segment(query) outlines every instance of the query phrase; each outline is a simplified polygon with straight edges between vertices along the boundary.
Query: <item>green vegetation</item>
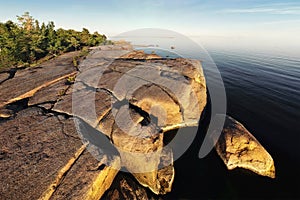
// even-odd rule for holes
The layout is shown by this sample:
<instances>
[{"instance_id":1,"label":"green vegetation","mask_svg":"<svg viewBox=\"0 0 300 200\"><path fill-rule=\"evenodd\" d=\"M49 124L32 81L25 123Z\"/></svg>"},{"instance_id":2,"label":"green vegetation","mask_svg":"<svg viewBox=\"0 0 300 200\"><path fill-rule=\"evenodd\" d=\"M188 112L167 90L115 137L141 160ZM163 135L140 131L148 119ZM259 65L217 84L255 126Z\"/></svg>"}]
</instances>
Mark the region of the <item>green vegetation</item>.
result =
<instances>
[{"instance_id":1,"label":"green vegetation","mask_svg":"<svg viewBox=\"0 0 300 200\"><path fill-rule=\"evenodd\" d=\"M17 23L10 21L4 23L0 23L0 68L16 66L28 66L36 64L39 61L46 60L54 56L67 52L79 50L82 50L81 56L84 56L88 52L86 47L95 46L102 44L110 43L107 39L105 35L102 35L97 32L91 34L85 27L81 32L73 30L67 30L60 28L55 30L54 22L50 22L46 25L45 23L40 24L39 20L35 20L27 11L21 16L17 16ZM74 59L74 65L77 64L77 59Z\"/></svg>"},{"instance_id":2,"label":"green vegetation","mask_svg":"<svg viewBox=\"0 0 300 200\"><path fill-rule=\"evenodd\" d=\"M57 96L60 97L65 95L66 93L66 89L62 89L58 91Z\"/></svg>"},{"instance_id":3,"label":"green vegetation","mask_svg":"<svg viewBox=\"0 0 300 200\"><path fill-rule=\"evenodd\" d=\"M73 66L77 68L79 63L80 58L86 59L85 58L88 54L89 53L89 49L87 47L83 47L78 55L74 56L73 59Z\"/></svg>"},{"instance_id":4,"label":"green vegetation","mask_svg":"<svg viewBox=\"0 0 300 200\"><path fill-rule=\"evenodd\" d=\"M72 76L69 76L66 80L65 84L68 85L74 84L76 77L76 75Z\"/></svg>"}]
</instances>

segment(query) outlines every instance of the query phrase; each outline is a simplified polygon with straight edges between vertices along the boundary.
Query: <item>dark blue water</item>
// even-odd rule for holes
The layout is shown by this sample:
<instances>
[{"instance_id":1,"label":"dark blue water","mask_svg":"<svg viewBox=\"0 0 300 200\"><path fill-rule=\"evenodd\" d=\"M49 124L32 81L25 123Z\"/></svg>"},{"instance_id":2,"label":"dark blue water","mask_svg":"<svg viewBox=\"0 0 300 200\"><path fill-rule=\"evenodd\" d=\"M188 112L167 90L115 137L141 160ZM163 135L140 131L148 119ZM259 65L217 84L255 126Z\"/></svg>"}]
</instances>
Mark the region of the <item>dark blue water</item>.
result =
<instances>
[{"instance_id":1,"label":"dark blue water","mask_svg":"<svg viewBox=\"0 0 300 200\"><path fill-rule=\"evenodd\" d=\"M265 188L265 197L300 198L300 192L299 194L300 185L299 181L300 175L299 171L300 167L300 150L299 148L300 134L300 57L292 56L288 53L271 53L267 51L233 51L211 50L210 54L216 63L220 71L224 81L227 97L227 112L244 124L270 153L274 159L276 168L277 176L272 185L264 184L258 184L258 187Z\"/></svg>"},{"instance_id":2,"label":"dark blue water","mask_svg":"<svg viewBox=\"0 0 300 200\"><path fill-rule=\"evenodd\" d=\"M229 114L238 119L247 126L248 129L266 146L276 147L281 152L274 152L274 156L279 153L292 158L298 163L300 159L299 140L300 142L300 57L292 57L282 54L281 55L271 54L267 52L252 52L211 50L210 54L219 68L225 85L228 103L227 109Z\"/></svg>"},{"instance_id":3,"label":"dark blue water","mask_svg":"<svg viewBox=\"0 0 300 200\"><path fill-rule=\"evenodd\" d=\"M266 178L253 175L248 176L246 171L234 171L232 172L224 171L222 163L215 160L217 156L214 151L201 161L192 155L199 149L191 146L190 153L185 154L177 163L177 175L174 186L177 191L170 195L170 199L177 198L235 198L239 199L244 198L300 198L300 148L300 56L292 56L288 53L278 53L266 51L253 51L212 49L214 50L207 49L210 55L216 64L221 74L226 91L227 101L227 113L239 121L254 135L273 157L276 169L276 179L273 180ZM184 184L184 182L192 182L192 186Z\"/></svg>"},{"instance_id":4,"label":"dark blue water","mask_svg":"<svg viewBox=\"0 0 300 200\"><path fill-rule=\"evenodd\" d=\"M271 179L257 176L242 170L227 171L221 160L217 158L216 152L212 151L206 158L200 160L197 156L199 149L199 141L195 141L187 153L175 162L176 176L172 193L166 196L170 199L181 199L218 198L241 199L245 198L258 199L279 199L300 199L300 84L300 54L295 51L291 51L288 47L280 49L264 48L249 49L241 48L207 48L208 53L216 64L221 74L225 87L227 99L227 113L239 121L251 132L273 157L276 169L276 179ZM177 56L157 49L156 53L173 58ZM204 66L204 71L209 77L209 70ZM188 49L191 53L194 49Z\"/></svg>"}]
</instances>

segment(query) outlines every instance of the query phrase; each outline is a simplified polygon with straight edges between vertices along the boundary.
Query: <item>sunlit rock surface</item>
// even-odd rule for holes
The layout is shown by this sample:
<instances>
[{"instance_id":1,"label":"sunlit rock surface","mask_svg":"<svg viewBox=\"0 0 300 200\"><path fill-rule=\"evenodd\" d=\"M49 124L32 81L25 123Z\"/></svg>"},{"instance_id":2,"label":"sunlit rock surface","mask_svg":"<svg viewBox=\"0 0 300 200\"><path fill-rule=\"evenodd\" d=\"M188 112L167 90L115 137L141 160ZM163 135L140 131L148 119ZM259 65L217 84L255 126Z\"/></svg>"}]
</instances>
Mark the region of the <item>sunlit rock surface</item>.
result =
<instances>
[{"instance_id":1,"label":"sunlit rock surface","mask_svg":"<svg viewBox=\"0 0 300 200\"><path fill-rule=\"evenodd\" d=\"M171 130L189 126L197 126L199 118L206 103L206 85L200 62L186 59L162 59L154 54L145 54L141 51L133 52L131 45L119 46L109 45L94 48L86 58L80 62L80 71L72 65L73 58L78 52L69 53L48 61L38 66L25 69L18 69L13 72L2 72L0 78L1 97L0 102L0 180L1 184L0 189L1 196L5 199L99 199L110 186L121 166L127 168L139 182L138 188L149 187L155 194L164 194L171 191L175 174L173 164L173 155L172 150L163 148L164 132ZM106 165L101 164L88 150L100 140L108 137L107 147L111 148L113 154ZM92 136L96 138L95 144L83 143L75 127L75 121ZM82 81L71 82L74 77L86 72L90 75L98 74L105 71L99 81L92 80L86 82ZM92 106L80 103L93 96L95 106L96 118L92 120L89 116ZM83 113L73 113L72 101ZM120 77L130 85L117 84ZM123 181L122 188L129 188L128 184ZM141 84L138 88L133 87L130 83ZM129 112L131 123L126 122ZM138 197L137 191L132 192ZM120 105L114 107L112 103ZM120 119L116 124L116 118Z\"/></svg>"},{"instance_id":2,"label":"sunlit rock surface","mask_svg":"<svg viewBox=\"0 0 300 200\"><path fill-rule=\"evenodd\" d=\"M154 54L146 54L141 51L134 51L130 45L110 45L93 48L85 60L80 61L79 70L72 65L72 60L79 52L68 53L35 67L2 71L0 77L0 197L4 199L72 199L120 199L145 199L158 198L155 194L165 194L171 191L175 175L172 149L164 148L164 140L166 132L184 127L197 126L207 100L205 78L199 61L181 58L173 59L164 59ZM229 169L244 168L264 176L275 177L275 169L273 159L257 140L238 121L226 116L226 123L216 146L217 152ZM105 151L99 153L101 159L91 154L92 147L108 150L111 154L109 158L105 156ZM85 137L91 139L89 143L83 143L78 133L74 122L86 133ZM122 168L131 172L132 176L123 172L117 173ZM92 99L93 106L84 103L87 99ZM74 105L82 112L74 113ZM95 112L95 118L90 117L91 112ZM72 81L76 75L76 82ZM83 77L94 78L90 80Z\"/></svg>"},{"instance_id":3,"label":"sunlit rock surface","mask_svg":"<svg viewBox=\"0 0 300 200\"><path fill-rule=\"evenodd\" d=\"M103 75L98 83L97 88L108 91L114 100L115 107L105 98L97 102L105 108L102 112L97 112L99 122L97 128L103 133L109 137L120 153L122 165L144 186L149 187L155 194L164 194L171 191L172 185L174 178L173 157L172 150L163 150L163 139L165 131L191 126L197 126L201 114L206 104L206 86L202 68L200 62L181 58L169 60L162 59L158 56L144 54L142 51L135 51L127 54L112 62L103 73ZM167 164L160 167L162 157Z\"/></svg>"},{"instance_id":4,"label":"sunlit rock surface","mask_svg":"<svg viewBox=\"0 0 300 200\"><path fill-rule=\"evenodd\" d=\"M274 162L271 156L267 151L247 129L240 123L234 119L226 115L226 120L221 135L216 144L216 148L217 152L226 165L229 170L237 168L242 168L250 170L260 175L275 178L275 169Z\"/></svg>"}]
</instances>

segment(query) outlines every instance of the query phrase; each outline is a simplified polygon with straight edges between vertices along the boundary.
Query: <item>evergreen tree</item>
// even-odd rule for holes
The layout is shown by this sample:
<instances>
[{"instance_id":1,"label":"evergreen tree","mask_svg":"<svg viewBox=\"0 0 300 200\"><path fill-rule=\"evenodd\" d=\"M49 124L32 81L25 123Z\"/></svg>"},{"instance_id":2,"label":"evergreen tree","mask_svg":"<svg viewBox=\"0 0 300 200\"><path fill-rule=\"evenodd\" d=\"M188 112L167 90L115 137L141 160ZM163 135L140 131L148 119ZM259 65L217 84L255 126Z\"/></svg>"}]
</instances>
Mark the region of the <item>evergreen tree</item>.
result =
<instances>
[{"instance_id":1,"label":"evergreen tree","mask_svg":"<svg viewBox=\"0 0 300 200\"><path fill-rule=\"evenodd\" d=\"M41 26L39 21L30 16L29 12L25 12L22 16L17 16L17 23L10 21L4 23L0 23L0 67L8 67L26 64L26 63L30 64L50 54L55 56L65 52L78 50L86 46L93 46L107 43L107 37L96 32L90 35L89 29L83 28L81 32L73 30L66 30L61 28L55 31L55 24L51 20L47 25L43 22Z\"/></svg>"}]
</instances>

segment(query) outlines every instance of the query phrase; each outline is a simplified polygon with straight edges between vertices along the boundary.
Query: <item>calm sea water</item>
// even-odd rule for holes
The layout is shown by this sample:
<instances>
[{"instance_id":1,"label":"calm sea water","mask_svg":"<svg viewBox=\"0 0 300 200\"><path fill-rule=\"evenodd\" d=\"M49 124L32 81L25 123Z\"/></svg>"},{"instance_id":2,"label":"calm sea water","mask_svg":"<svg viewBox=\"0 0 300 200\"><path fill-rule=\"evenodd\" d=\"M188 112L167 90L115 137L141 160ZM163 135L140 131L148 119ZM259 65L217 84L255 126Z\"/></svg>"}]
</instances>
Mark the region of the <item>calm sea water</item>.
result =
<instances>
[{"instance_id":1,"label":"calm sea water","mask_svg":"<svg viewBox=\"0 0 300 200\"><path fill-rule=\"evenodd\" d=\"M260 177L242 170L227 171L222 162L213 150L205 159L199 159L197 155L199 150L199 142L195 142L184 156L175 162L176 174L173 192L166 197L170 199L222 198L234 198L238 199L245 198L300 198L300 86L300 47L297 52L291 51L288 47L280 49L264 48L230 48L224 47L207 47L207 51L217 66L223 79L227 98L227 113L239 121L254 135L273 157L276 169L276 180ZM175 54L156 49L156 53L170 57L176 57ZM186 50L194 55L198 53L196 49L186 46ZM209 70L204 67L205 72L209 75Z\"/></svg>"},{"instance_id":2,"label":"calm sea water","mask_svg":"<svg viewBox=\"0 0 300 200\"><path fill-rule=\"evenodd\" d=\"M195 198L201 197L232 198L300 198L300 185L299 181L300 177L300 110L300 56L292 56L287 52L273 52L261 50L230 50L221 48L219 49L207 49L210 55L216 64L221 74L226 91L227 101L227 113L242 123L260 142L268 151L272 156L275 162L277 177L275 180L269 180L264 178L244 176L242 172L234 172L231 174L227 172L220 173L221 169L214 168L218 163L212 161L209 173L204 169L209 175L205 176L199 175L197 179L195 176L208 163L196 159L192 162L199 167L191 168L192 173L186 177L180 177L185 181L194 180L194 184L198 182L205 191L202 191L196 187L192 190L188 187L181 192L176 193L175 197L182 197ZM186 166L191 160L188 155L186 159L181 165L182 173L186 173L190 168ZM205 159L212 159L216 156L213 153ZM179 183L178 188L184 187ZM216 171L219 170L220 174Z\"/></svg>"},{"instance_id":3,"label":"calm sea water","mask_svg":"<svg viewBox=\"0 0 300 200\"><path fill-rule=\"evenodd\" d=\"M281 152L274 152L274 157L277 154L283 154L288 157L292 158L295 162L299 162L300 158L299 142L300 136L300 57L293 56L283 53L273 53L262 51L235 51L211 50L210 54L216 63L221 73L225 85L228 103L227 109L229 114L243 122L256 137L261 140L264 145L275 147Z\"/></svg>"},{"instance_id":4,"label":"calm sea water","mask_svg":"<svg viewBox=\"0 0 300 200\"><path fill-rule=\"evenodd\" d=\"M300 175L299 171L300 167L300 152L299 148L300 132L300 55L293 55L288 52L274 52L267 50L248 50L250 51L237 50L211 49L210 54L219 68L225 84L227 99L227 113L242 122L247 128L261 143L269 152L272 156L275 162L277 177L274 181L249 180L250 184L248 189L242 186L236 186L240 192L239 197L272 198L300 198L300 185L299 181ZM243 183L242 179L237 178L235 181ZM262 194L254 194L250 192L253 187L253 192L257 192Z\"/></svg>"}]
</instances>

